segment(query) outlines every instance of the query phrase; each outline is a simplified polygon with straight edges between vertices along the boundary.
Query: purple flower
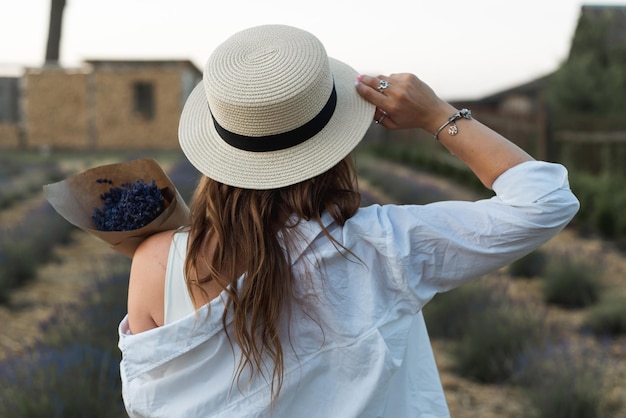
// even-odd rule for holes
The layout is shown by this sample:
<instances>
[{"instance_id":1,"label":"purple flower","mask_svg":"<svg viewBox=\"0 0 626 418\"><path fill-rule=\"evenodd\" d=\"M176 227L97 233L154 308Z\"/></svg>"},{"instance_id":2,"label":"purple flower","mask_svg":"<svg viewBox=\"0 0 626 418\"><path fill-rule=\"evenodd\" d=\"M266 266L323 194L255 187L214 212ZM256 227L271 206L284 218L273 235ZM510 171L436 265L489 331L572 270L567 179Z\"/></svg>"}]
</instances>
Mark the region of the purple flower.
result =
<instances>
[{"instance_id":1,"label":"purple flower","mask_svg":"<svg viewBox=\"0 0 626 418\"><path fill-rule=\"evenodd\" d=\"M99 231L128 231L142 228L152 221L165 210L165 202L160 190L153 179L150 185L141 180L137 180L133 183L125 183L118 187L111 187L108 192L102 194L101 198L104 202L101 208L94 208L94 213L92 217ZM109 179L99 179L95 182L113 184Z\"/></svg>"}]
</instances>

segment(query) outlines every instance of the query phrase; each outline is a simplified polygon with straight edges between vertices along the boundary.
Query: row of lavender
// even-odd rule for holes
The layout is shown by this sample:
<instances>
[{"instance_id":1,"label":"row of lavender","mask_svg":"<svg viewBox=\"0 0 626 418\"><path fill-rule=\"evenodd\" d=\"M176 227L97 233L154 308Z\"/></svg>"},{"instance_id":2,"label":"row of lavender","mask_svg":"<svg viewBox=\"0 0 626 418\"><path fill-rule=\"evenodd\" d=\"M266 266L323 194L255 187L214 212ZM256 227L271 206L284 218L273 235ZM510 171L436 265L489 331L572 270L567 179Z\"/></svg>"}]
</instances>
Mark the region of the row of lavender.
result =
<instances>
[{"instance_id":1,"label":"row of lavender","mask_svg":"<svg viewBox=\"0 0 626 418\"><path fill-rule=\"evenodd\" d=\"M38 266L48 261L52 255L53 248L68 241L74 228L64 220L42 199L39 205L27 210L8 225L0 225L0 303L6 302L10 291L33 278ZM4 156L0 158L0 209L8 210L27 199L41 194L42 184L59 180L64 175L55 161L32 161Z\"/></svg>"},{"instance_id":2,"label":"row of lavender","mask_svg":"<svg viewBox=\"0 0 626 418\"><path fill-rule=\"evenodd\" d=\"M71 233L75 228L56 213L46 202L42 201L40 205L24 213L22 221L0 228L0 304L8 300L11 290L24 284L35 276L38 267L51 259L55 246L67 243L71 238Z\"/></svg>"},{"instance_id":3,"label":"row of lavender","mask_svg":"<svg viewBox=\"0 0 626 418\"><path fill-rule=\"evenodd\" d=\"M0 157L0 209L6 209L23 200L37 193L41 192L41 186L46 183L60 180L64 174L56 162L52 161L25 161L19 158L11 158L7 155Z\"/></svg>"},{"instance_id":4,"label":"row of lavender","mask_svg":"<svg viewBox=\"0 0 626 418\"><path fill-rule=\"evenodd\" d=\"M95 288L82 295L80 306L61 306L50 319L41 325L41 342L27 351L0 361L0 385L3 389L0 393L0 417L76 417L91 416L116 418L124 416L119 373L120 356L115 344L117 323L124 313L125 292L127 288L127 274L118 273L96 280ZM121 261L111 258L111 267ZM95 280L90 277L85 280Z\"/></svg>"},{"instance_id":5,"label":"row of lavender","mask_svg":"<svg viewBox=\"0 0 626 418\"><path fill-rule=\"evenodd\" d=\"M8 358L0 363L0 417L57 417L90 416L118 418L125 415L121 397L119 366L120 357L117 342L116 328L126 309L126 298L129 263L128 259L112 251L106 262L110 267L104 278L94 271L93 277L86 277L94 286L78 298L80 302L73 306L61 306L50 319L40 325L42 339L38 344L27 351ZM48 230L46 236L59 238L61 232L52 229L51 223L57 216L61 224L68 225L67 221L63 220L47 205L27 215L29 226L22 229L15 228L11 233L16 242L21 242L20 231L23 235L39 228L33 225L32 221L39 219L44 230ZM169 175L185 199L189 200L198 175L188 163L182 161L170 171ZM51 247L60 243L41 238ZM49 217L48 209L56 216Z\"/></svg>"}]
</instances>

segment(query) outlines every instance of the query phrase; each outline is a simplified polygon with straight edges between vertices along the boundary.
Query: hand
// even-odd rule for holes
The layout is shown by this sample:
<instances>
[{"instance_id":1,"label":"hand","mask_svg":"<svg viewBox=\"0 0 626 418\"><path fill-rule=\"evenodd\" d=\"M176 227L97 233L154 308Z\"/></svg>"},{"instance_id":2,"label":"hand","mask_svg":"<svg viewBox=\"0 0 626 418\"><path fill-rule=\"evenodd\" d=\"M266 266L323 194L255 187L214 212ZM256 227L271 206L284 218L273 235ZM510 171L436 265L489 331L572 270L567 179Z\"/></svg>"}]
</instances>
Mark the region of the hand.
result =
<instances>
[{"instance_id":1,"label":"hand","mask_svg":"<svg viewBox=\"0 0 626 418\"><path fill-rule=\"evenodd\" d=\"M389 129L421 128L432 134L452 115L457 111L453 106L438 97L431 88L412 74L393 74L389 76L372 77L363 75L358 77L356 87L359 94L378 108L373 118ZM457 122L460 131L452 137L444 131L439 136L439 143L446 147L451 153L466 163L487 188L491 188L496 178L508 169L522 162L532 160L532 157L519 147L475 119L469 120L464 119ZM388 84L386 88L379 90L380 80L385 80Z\"/></svg>"},{"instance_id":2,"label":"hand","mask_svg":"<svg viewBox=\"0 0 626 418\"><path fill-rule=\"evenodd\" d=\"M438 97L429 86L412 74L392 74L388 76L373 77L365 75L359 75L356 87L359 94L377 107L374 119L378 121L386 114L380 123L388 129L402 129L421 128L433 134L456 110L454 107ZM388 81L388 87L381 91L379 90L380 80Z\"/></svg>"}]
</instances>

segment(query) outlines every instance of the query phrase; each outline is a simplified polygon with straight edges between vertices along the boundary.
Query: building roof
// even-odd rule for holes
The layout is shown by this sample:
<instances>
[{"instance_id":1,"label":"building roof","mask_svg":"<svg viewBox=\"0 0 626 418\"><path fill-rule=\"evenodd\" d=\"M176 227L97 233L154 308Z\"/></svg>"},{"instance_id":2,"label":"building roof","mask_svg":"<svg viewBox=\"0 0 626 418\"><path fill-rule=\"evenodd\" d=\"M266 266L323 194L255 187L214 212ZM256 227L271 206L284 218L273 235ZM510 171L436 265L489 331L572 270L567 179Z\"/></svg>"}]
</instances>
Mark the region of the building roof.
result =
<instances>
[{"instance_id":1,"label":"building roof","mask_svg":"<svg viewBox=\"0 0 626 418\"><path fill-rule=\"evenodd\" d=\"M498 102L504 98L513 94L518 94L528 96L534 96L544 90L548 80L552 73L540 77L520 85L512 87L484 97L480 101L484 103Z\"/></svg>"},{"instance_id":2,"label":"building roof","mask_svg":"<svg viewBox=\"0 0 626 418\"><path fill-rule=\"evenodd\" d=\"M188 67L199 74L203 74L192 61L184 59L164 59L160 60L154 59L148 59L144 60L138 59L88 59L83 61L84 63L91 66L99 68L109 68L122 67L126 68L133 67L139 68L144 67L151 67L155 66L162 67L181 67L179 66Z\"/></svg>"}]
</instances>

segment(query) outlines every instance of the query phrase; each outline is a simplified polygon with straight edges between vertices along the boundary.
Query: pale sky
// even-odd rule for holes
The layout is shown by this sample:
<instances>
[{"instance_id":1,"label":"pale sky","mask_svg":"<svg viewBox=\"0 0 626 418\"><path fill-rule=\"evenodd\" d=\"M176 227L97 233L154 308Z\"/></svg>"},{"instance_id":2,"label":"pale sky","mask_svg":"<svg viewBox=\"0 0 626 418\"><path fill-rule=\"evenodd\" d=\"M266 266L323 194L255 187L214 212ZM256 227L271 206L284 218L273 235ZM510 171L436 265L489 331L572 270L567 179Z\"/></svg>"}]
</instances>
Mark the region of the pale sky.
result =
<instances>
[{"instance_id":1,"label":"pale sky","mask_svg":"<svg viewBox=\"0 0 626 418\"><path fill-rule=\"evenodd\" d=\"M330 56L344 61L361 73L374 75L411 71L430 84L440 96L450 99L477 98L526 82L554 71L567 56L582 4L626 4L626 0L531 0L519 1L493 0L389 0L385 1L355 0L169 0L67 0L61 44L61 65L77 66L85 59L188 59L202 69L213 48L235 32L251 26L274 23L287 24L311 31L323 42ZM0 0L0 73L16 67L41 65L44 60L48 26L50 0Z\"/></svg>"}]
</instances>

